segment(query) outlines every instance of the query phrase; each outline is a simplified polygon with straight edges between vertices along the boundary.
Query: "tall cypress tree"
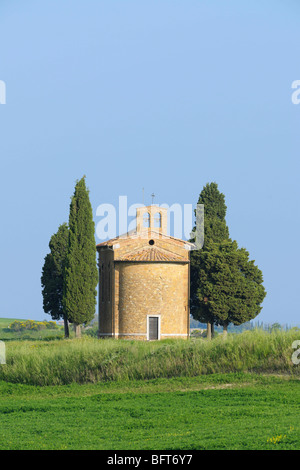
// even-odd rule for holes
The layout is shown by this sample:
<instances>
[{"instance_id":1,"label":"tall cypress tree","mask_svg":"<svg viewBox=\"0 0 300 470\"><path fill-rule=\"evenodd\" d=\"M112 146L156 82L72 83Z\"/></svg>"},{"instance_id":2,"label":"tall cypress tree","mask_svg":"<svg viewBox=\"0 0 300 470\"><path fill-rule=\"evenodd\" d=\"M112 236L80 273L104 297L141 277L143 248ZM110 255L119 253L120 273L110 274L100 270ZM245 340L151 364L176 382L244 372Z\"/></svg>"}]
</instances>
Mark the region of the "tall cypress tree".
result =
<instances>
[{"instance_id":1,"label":"tall cypress tree","mask_svg":"<svg viewBox=\"0 0 300 470\"><path fill-rule=\"evenodd\" d=\"M225 197L218 189L216 183L206 184L200 195L198 203L204 204L204 242L203 249L191 252L191 312L194 318L208 324L208 333L210 325L222 325L226 334L229 323L239 325L254 318L261 310L261 304L266 294L265 290L262 284L263 280L262 273L252 260L249 260L249 253L243 248L239 249L236 241L232 241L229 237L229 231L225 220L226 212Z\"/></svg>"},{"instance_id":2,"label":"tall cypress tree","mask_svg":"<svg viewBox=\"0 0 300 470\"><path fill-rule=\"evenodd\" d=\"M225 203L225 195L219 191L218 186L215 182L211 183L207 183L204 187L199 196L198 204L204 204L204 243L203 248L205 249L211 242L216 243L229 239L229 230L226 223L226 215L227 207Z\"/></svg>"},{"instance_id":3,"label":"tall cypress tree","mask_svg":"<svg viewBox=\"0 0 300 470\"><path fill-rule=\"evenodd\" d=\"M43 266L41 279L43 300L43 307L45 312L50 314L53 320L58 320L62 318L64 321L65 337L69 337L69 333L67 317L62 304L64 275L64 268L68 245L68 240L69 236L67 224L63 224L59 226L57 233L56 232L51 238L49 244L50 252L46 255Z\"/></svg>"},{"instance_id":4,"label":"tall cypress tree","mask_svg":"<svg viewBox=\"0 0 300 470\"><path fill-rule=\"evenodd\" d=\"M213 248L214 244L219 243L225 240L229 240L229 231L225 220L227 208L225 202L225 195L219 191L217 183L213 182L205 185L200 194L198 200L198 204L204 204L204 243L201 250L196 250L191 252L190 279L190 303L191 313L194 318L202 322L207 324L208 338L213 332L213 328L215 320L212 310L207 308L207 303L203 300L207 297L204 291L201 297L201 292L203 289L203 281L202 277L205 270L204 262L207 251L210 252Z\"/></svg>"},{"instance_id":5,"label":"tall cypress tree","mask_svg":"<svg viewBox=\"0 0 300 470\"><path fill-rule=\"evenodd\" d=\"M63 304L70 322L74 324L76 336L80 336L80 325L89 322L93 319L95 313L96 299L96 289L98 278L96 258L95 227L92 214L92 209L89 197L89 192L85 185L85 175L82 179L76 182L74 193L70 203L69 224L69 240L65 266L64 283Z\"/></svg>"}]
</instances>

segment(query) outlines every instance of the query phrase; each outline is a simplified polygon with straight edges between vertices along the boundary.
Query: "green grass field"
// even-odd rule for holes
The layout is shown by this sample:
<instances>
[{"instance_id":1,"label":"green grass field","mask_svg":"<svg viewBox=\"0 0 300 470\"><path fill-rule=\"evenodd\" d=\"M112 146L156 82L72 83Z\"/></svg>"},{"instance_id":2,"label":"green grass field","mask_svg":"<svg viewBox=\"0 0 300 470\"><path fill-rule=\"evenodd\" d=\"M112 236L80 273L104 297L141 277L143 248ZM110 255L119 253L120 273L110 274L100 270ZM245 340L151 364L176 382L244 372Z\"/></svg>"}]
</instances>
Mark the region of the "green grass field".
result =
<instances>
[{"instance_id":1,"label":"green grass field","mask_svg":"<svg viewBox=\"0 0 300 470\"><path fill-rule=\"evenodd\" d=\"M190 378L160 379L147 381L113 382L84 385L75 384L64 386L37 387L0 382L0 449L80 449L137 450L248 449L299 449L300 435L299 417L300 389L299 379L262 376L251 374L233 374L215 375Z\"/></svg>"},{"instance_id":2,"label":"green grass field","mask_svg":"<svg viewBox=\"0 0 300 470\"><path fill-rule=\"evenodd\" d=\"M228 336L227 340L218 337L211 341L203 339L149 342L100 340L90 337L66 340L10 340L5 343L6 364L0 364L0 450L53 449L159 450L236 449L254 450L267 449L300 449L300 366L292 363L292 342L300 338L299 329L286 332L249 331Z\"/></svg>"}]
</instances>

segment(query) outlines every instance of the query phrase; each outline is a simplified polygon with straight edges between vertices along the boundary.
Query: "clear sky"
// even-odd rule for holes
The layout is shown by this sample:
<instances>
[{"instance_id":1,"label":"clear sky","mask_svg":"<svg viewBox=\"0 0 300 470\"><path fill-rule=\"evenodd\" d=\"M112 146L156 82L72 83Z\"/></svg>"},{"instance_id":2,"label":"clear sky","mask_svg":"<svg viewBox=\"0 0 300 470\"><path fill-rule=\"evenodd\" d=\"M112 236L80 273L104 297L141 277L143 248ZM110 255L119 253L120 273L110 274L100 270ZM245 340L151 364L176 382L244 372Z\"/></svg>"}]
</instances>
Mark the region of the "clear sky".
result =
<instances>
[{"instance_id":1,"label":"clear sky","mask_svg":"<svg viewBox=\"0 0 300 470\"><path fill-rule=\"evenodd\" d=\"M0 79L6 83L6 104L0 104L1 232L0 317L42 319L50 317L43 312L40 277L50 238L61 223L68 221L69 205L76 181L85 174L97 225L96 208L103 203L118 205L118 196L127 195L129 205L142 201L142 187L146 204L150 204L152 191L157 204L195 204L205 183L214 181L225 195L230 236L247 249L262 271L267 294L258 321L300 324L299 311L299 238L300 234L299 195L300 106L292 103L292 82L300 79L300 3L296 0L218 0L26 0L0 0Z\"/></svg>"}]
</instances>

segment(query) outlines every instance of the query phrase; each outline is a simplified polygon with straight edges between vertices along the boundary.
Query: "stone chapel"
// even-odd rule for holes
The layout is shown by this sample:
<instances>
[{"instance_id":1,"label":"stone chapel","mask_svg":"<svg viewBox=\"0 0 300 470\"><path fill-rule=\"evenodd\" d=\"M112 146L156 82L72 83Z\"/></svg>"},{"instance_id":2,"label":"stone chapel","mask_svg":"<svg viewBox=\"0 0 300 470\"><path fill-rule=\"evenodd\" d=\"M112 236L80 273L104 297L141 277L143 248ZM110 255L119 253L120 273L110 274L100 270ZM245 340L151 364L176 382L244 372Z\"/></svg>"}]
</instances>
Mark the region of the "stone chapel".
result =
<instances>
[{"instance_id":1,"label":"stone chapel","mask_svg":"<svg viewBox=\"0 0 300 470\"><path fill-rule=\"evenodd\" d=\"M99 338L112 337L118 339L157 340L168 338L188 338L190 333L189 328L190 319L189 304L189 280L191 243L168 235L167 230L167 209L153 205L137 209L136 220L136 230L97 245L99 273Z\"/></svg>"}]
</instances>

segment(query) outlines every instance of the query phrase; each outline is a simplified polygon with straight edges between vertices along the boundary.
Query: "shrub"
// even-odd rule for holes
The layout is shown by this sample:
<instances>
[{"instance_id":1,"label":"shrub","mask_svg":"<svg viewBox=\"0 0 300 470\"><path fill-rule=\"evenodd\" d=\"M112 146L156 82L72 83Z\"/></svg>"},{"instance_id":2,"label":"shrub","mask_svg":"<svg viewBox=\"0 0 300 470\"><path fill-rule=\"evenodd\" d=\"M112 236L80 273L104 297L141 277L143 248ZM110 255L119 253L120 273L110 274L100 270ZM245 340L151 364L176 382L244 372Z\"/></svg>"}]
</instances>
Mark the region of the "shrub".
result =
<instances>
[{"instance_id":1,"label":"shrub","mask_svg":"<svg viewBox=\"0 0 300 470\"><path fill-rule=\"evenodd\" d=\"M21 321L15 320L9 326L10 329L17 332L22 331L25 329L25 323Z\"/></svg>"},{"instance_id":2,"label":"shrub","mask_svg":"<svg viewBox=\"0 0 300 470\"><path fill-rule=\"evenodd\" d=\"M52 321L46 321L42 322L44 323L47 329L58 329L58 324L57 326L56 322Z\"/></svg>"},{"instance_id":3,"label":"shrub","mask_svg":"<svg viewBox=\"0 0 300 470\"><path fill-rule=\"evenodd\" d=\"M15 320L9 326L10 330L17 332L24 331L24 330L35 331L39 331L47 328L48 329L57 329L58 325L53 321L44 321L42 322L30 320L23 321Z\"/></svg>"}]
</instances>

